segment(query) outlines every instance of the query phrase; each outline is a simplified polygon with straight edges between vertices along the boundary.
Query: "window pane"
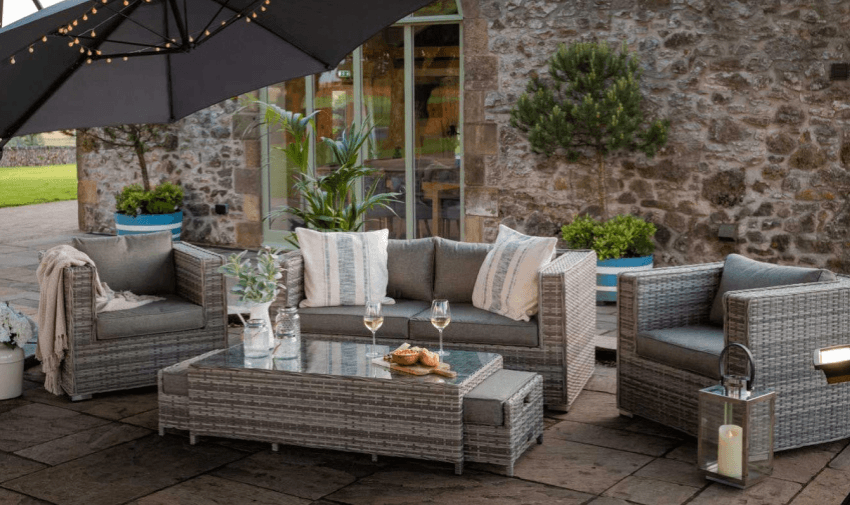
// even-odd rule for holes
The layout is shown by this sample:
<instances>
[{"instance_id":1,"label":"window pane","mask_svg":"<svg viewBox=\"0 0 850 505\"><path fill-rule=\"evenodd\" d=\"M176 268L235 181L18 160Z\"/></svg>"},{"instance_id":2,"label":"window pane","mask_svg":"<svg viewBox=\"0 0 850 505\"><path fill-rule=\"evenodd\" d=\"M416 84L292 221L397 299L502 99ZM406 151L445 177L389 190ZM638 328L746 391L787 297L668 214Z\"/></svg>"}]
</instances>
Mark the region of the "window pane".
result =
<instances>
[{"instance_id":1,"label":"window pane","mask_svg":"<svg viewBox=\"0 0 850 505\"><path fill-rule=\"evenodd\" d=\"M327 174L334 162L331 152L320 139L323 137L336 139L354 121L353 96L353 79L352 56L348 55L335 69L314 76L315 96L314 107L318 113L315 118L317 127L316 146L316 159L317 175Z\"/></svg>"},{"instance_id":2,"label":"window pane","mask_svg":"<svg viewBox=\"0 0 850 505\"><path fill-rule=\"evenodd\" d=\"M287 145L290 141L289 135L282 131L280 127L271 127L269 131L269 150L267 154L269 163L266 202L266 214L270 211L284 205L296 207L300 204L298 194L292 190L292 176L297 173L298 168L290 164L281 149ZM299 78L268 87L268 98L269 102L290 111L304 113L305 109L306 88L304 78ZM269 225L271 230L280 230L289 231L294 229L294 222L287 216L282 216L273 220Z\"/></svg>"},{"instance_id":3,"label":"window pane","mask_svg":"<svg viewBox=\"0 0 850 505\"><path fill-rule=\"evenodd\" d=\"M417 236L441 236L457 240L460 236L460 220L462 216L460 202L460 176L459 93L460 87L459 26L454 24L414 27L414 77L415 151L414 162L417 191L416 205Z\"/></svg>"},{"instance_id":4,"label":"window pane","mask_svg":"<svg viewBox=\"0 0 850 505\"><path fill-rule=\"evenodd\" d=\"M459 13L457 6L456 0L438 0L424 7L412 14L413 17L435 16L444 15L455 15Z\"/></svg>"},{"instance_id":5,"label":"window pane","mask_svg":"<svg viewBox=\"0 0 850 505\"><path fill-rule=\"evenodd\" d=\"M404 96L404 35L402 27L389 27L373 37L362 46L363 62L363 96L364 117L369 118L374 126L367 149L365 165L380 170L376 193L387 192L403 193L405 189L405 164L404 151L405 145ZM406 238L404 194L400 194L389 210L381 207L373 209L367 213L366 230L389 228L391 238ZM373 181L367 181L366 187Z\"/></svg>"}]
</instances>

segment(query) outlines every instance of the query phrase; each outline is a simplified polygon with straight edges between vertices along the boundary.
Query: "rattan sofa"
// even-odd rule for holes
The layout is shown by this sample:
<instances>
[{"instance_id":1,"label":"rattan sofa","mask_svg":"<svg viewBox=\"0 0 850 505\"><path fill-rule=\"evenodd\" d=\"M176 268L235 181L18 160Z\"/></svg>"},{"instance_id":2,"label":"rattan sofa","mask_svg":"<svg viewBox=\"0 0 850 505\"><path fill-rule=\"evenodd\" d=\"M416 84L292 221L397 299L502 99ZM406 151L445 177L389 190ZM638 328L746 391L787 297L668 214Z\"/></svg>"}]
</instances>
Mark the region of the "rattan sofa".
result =
<instances>
[{"instance_id":1,"label":"rattan sofa","mask_svg":"<svg viewBox=\"0 0 850 505\"><path fill-rule=\"evenodd\" d=\"M138 309L96 314L93 291L94 267L88 266L67 267L64 271L65 309L69 343L67 352L61 366L61 387L75 401L91 398L91 394L153 385L157 384L157 370L211 350L227 347L227 310L223 276L216 271L223 262L221 256L185 243L173 243L173 256L174 293L168 294L167 302L170 306L187 305L198 314L198 323L165 331L107 336L99 333L99 319L113 318L112 328L120 332L127 323L118 312L128 312ZM166 312L157 315L155 304L140 308L140 317L135 318L136 326L145 327L142 317L158 317L166 327L175 314Z\"/></svg>"},{"instance_id":2,"label":"rattan sofa","mask_svg":"<svg viewBox=\"0 0 850 505\"><path fill-rule=\"evenodd\" d=\"M756 387L773 388L777 393L774 450L790 449L850 437L850 383L828 385L822 373L812 367L812 352L817 348L850 343L850 277L838 276L838 280L727 292L722 299L726 309L723 327L723 345L738 342L750 348L755 359ZM617 402L622 414L641 416L696 436L698 428L698 390L718 383L718 379L642 357L637 336L655 330L706 324L720 283L724 262L683 267L661 268L650 271L620 274L618 285L618 367ZM745 374L744 360L729 360L730 373ZM717 359L706 365L717 371Z\"/></svg>"},{"instance_id":3,"label":"rattan sofa","mask_svg":"<svg viewBox=\"0 0 850 505\"><path fill-rule=\"evenodd\" d=\"M583 388L594 370L596 254L591 251L566 251L541 269L539 284L539 314L531 320L536 326L533 343L508 345L499 343L467 342L451 341L449 328L446 332L445 347L463 350L494 352L503 355L505 368L540 373L543 377L544 401L551 408L567 410ZM287 289L272 306L270 314L275 315L276 308L297 306L304 297L303 279L304 275L303 262L300 250L288 253L282 257L281 266L284 276L282 280ZM350 324L345 331L311 332L309 325L305 326L306 311L302 310L302 339L372 342L362 324L362 307L350 307L356 317L349 317ZM386 317L384 327L378 334L378 343L393 346L405 341L415 345L435 347L438 333L432 327L426 340L394 334ZM457 304L453 303L453 325L460 323L464 313L469 314L480 309L471 309L471 304ZM477 267L463 269L470 270L473 283L478 271ZM327 320L340 316L331 309L326 316ZM466 244L434 238L442 244ZM411 320L410 325L422 326L423 322ZM392 262L392 244L388 251ZM480 247L490 247L479 243Z\"/></svg>"}]
</instances>

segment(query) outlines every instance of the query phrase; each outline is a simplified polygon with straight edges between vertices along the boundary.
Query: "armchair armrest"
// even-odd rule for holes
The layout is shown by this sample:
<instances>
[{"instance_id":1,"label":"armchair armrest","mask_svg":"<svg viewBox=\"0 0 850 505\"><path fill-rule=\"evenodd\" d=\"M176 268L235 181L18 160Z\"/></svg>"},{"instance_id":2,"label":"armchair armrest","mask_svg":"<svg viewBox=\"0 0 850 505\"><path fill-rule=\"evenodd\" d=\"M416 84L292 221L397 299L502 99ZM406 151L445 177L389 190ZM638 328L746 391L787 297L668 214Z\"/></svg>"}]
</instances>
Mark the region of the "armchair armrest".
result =
<instances>
[{"instance_id":1,"label":"armchair armrest","mask_svg":"<svg viewBox=\"0 0 850 505\"><path fill-rule=\"evenodd\" d=\"M217 318L221 319L220 324L224 324L227 312L227 304L225 292L226 287L223 274L219 273L218 269L223 263L223 258L217 254L183 242L173 244L174 259L177 281L177 294L193 303L203 306L205 310L208 325Z\"/></svg>"},{"instance_id":2,"label":"armchair armrest","mask_svg":"<svg viewBox=\"0 0 850 505\"><path fill-rule=\"evenodd\" d=\"M95 268L89 265L66 267L63 271L64 297L66 327L69 344L69 348L73 347L75 343L92 343L95 338L96 308L94 286Z\"/></svg>"},{"instance_id":3,"label":"armchair armrest","mask_svg":"<svg viewBox=\"0 0 850 505\"><path fill-rule=\"evenodd\" d=\"M845 410L848 400L848 389L839 385L828 385L821 371L813 368L812 352L819 348L850 343L850 277L839 276L837 281L804 284L729 292L724 298L727 310L725 322L727 343L740 342L752 350L756 371L755 386L773 388L777 392L775 450L782 450L847 437L849 432ZM737 353L730 353L729 373L743 373L746 365Z\"/></svg>"},{"instance_id":4,"label":"armchair armrest","mask_svg":"<svg viewBox=\"0 0 850 505\"><path fill-rule=\"evenodd\" d=\"M302 254L300 250L294 250L283 255L280 263L281 271L283 275L281 282L286 288L285 293L280 294L275 304L284 307L297 307L300 302L304 297L304 270Z\"/></svg>"},{"instance_id":5,"label":"armchair armrest","mask_svg":"<svg viewBox=\"0 0 850 505\"><path fill-rule=\"evenodd\" d=\"M724 262L688 266L661 268L620 274L618 278L618 352L634 353L637 333L654 329L670 328L702 323L708 320L712 303L719 286Z\"/></svg>"}]
</instances>

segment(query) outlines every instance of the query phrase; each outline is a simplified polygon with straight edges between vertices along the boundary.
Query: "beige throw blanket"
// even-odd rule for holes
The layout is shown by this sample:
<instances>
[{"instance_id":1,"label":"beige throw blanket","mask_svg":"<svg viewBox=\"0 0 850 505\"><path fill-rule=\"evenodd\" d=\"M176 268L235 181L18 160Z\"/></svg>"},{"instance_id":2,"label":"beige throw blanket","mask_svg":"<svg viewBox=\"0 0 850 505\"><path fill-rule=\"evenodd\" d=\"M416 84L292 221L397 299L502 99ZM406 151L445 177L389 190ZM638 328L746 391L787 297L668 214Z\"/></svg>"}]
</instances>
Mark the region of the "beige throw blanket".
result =
<instances>
[{"instance_id":1,"label":"beige throw blanket","mask_svg":"<svg viewBox=\"0 0 850 505\"><path fill-rule=\"evenodd\" d=\"M52 248L43 255L37 270L37 277L40 289L40 296L37 321L39 329L39 335L36 352L36 357L42 364L43 371L46 375L44 388L55 395L61 395L59 367L68 347L67 328L66 329L63 271L65 267L89 265L95 266L92 260L84 253L68 245L61 245ZM129 309L164 299L156 296L137 296L128 291L117 293L113 292L106 284L101 282L95 268L93 283L96 311L101 312Z\"/></svg>"}]
</instances>

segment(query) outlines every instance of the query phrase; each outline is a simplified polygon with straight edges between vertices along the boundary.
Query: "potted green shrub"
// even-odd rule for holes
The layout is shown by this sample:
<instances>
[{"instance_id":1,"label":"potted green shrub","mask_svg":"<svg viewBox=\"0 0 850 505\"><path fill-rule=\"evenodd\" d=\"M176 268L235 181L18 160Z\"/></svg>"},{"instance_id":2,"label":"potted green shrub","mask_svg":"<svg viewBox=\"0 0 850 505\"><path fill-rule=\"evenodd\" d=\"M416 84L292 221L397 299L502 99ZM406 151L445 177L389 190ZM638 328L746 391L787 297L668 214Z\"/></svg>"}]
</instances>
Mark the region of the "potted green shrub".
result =
<instances>
[{"instance_id":1,"label":"potted green shrub","mask_svg":"<svg viewBox=\"0 0 850 505\"><path fill-rule=\"evenodd\" d=\"M617 302L617 276L620 272L651 269L655 245L652 239L657 230L655 226L638 217L630 215L619 215L606 221L598 221L587 215L577 217L572 223L565 225L561 228L562 237L571 249L593 249L597 255L597 301Z\"/></svg>"},{"instance_id":2,"label":"potted green shrub","mask_svg":"<svg viewBox=\"0 0 850 505\"><path fill-rule=\"evenodd\" d=\"M84 142L99 142L109 145L130 150L138 161L142 184L131 184L123 188L116 196L116 207L115 218L117 234L124 235L170 231L174 240L179 242L182 230L183 213L181 209L184 193L181 187L170 182L164 182L153 188L151 184L144 155L153 148L173 144L175 137L170 135L167 125L130 124L120 126L78 130Z\"/></svg>"}]
</instances>

